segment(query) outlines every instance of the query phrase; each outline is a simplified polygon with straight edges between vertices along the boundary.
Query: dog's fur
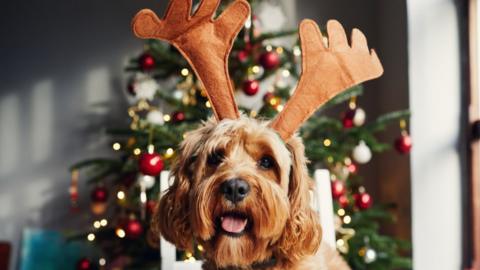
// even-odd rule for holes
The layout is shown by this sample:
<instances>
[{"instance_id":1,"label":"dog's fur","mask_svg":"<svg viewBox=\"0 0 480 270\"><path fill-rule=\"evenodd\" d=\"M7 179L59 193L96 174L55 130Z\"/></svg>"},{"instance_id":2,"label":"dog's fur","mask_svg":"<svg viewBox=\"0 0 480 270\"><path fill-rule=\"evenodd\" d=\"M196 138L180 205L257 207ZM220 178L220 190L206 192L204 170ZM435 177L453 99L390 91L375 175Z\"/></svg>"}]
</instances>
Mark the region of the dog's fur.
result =
<instances>
[{"instance_id":1,"label":"dog's fur","mask_svg":"<svg viewBox=\"0 0 480 270\"><path fill-rule=\"evenodd\" d=\"M180 249L192 250L192 238L204 247L206 260L204 266L205 270L230 269L251 269L252 264L276 258L276 265L266 269L275 270L283 269L302 270L350 269L340 256L334 249L321 244L321 229L317 215L310 206L310 196L311 180L308 175L303 143L299 137L295 136L284 143L274 131L268 127L268 123L243 116L236 120L224 120L218 123L212 119L203 124L200 128L188 133L179 150L177 159L173 166L174 183L162 198L152 224L165 239L173 243ZM235 237L229 236L219 231L217 221L223 213L231 211L244 213L248 218L248 228L243 235ZM220 186L226 179L241 178L250 185L251 190L247 197L239 203L235 204L225 199L219 190ZM265 156L272 157L276 165L271 169L260 168L258 161ZM222 151L223 161L215 167L207 163L208 156Z\"/></svg>"}]
</instances>

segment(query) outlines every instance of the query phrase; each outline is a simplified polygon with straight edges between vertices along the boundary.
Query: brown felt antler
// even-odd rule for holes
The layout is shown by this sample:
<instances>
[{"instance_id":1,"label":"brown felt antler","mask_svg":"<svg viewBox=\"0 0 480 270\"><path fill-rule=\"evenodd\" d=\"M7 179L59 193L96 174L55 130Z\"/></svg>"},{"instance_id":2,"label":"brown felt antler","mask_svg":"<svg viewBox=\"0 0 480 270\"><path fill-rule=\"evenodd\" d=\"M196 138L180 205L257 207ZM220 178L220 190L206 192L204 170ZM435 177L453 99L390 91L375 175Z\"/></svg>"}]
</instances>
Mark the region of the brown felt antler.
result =
<instances>
[{"instance_id":1,"label":"brown felt antler","mask_svg":"<svg viewBox=\"0 0 480 270\"><path fill-rule=\"evenodd\" d=\"M217 119L235 119L240 116L234 99L233 88L228 72L228 57L235 38L250 14L250 5L244 0L235 0L215 21L213 17L219 4L220 0L203 0L193 16L191 14L192 0L171 0L164 19L159 19L153 11L146 9L140 11L134 18L132 22L133 31L139 38L150 38L164 40L175 46L187 60L205 87Z\"/></svg>"},{"instance_id":2,"label":"brown felt antler","mask_svg":"<svg viewBox=\"0 0 480 270\"><path fill-rule=\"evenodd\" d=\"M354 29L351 36L351 46L349 46L345 32L342 26L338 21L332 20L327 23L327 30L329 43L328 47L324 46L323 37L316 23L310 20L304 20L300 26L300 35L302 50L302 74L296 90L280 114L271 122L270 127L277 131L283 140L288 140L297 130L321 105L348 88L366 81L379 77L383 74L383 68L375 52L368 49L367 40L361 31Z\"/></svg>"}]
</instances>

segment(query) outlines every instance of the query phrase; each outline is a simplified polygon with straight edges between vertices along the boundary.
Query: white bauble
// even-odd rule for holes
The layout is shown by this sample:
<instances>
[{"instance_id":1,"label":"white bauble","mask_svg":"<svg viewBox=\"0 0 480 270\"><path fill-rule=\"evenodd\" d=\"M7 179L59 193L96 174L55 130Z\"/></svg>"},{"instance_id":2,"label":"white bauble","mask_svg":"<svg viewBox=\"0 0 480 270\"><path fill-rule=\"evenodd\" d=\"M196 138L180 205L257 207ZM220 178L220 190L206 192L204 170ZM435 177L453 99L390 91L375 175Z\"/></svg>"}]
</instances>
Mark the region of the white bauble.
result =
<instances>
[{"instance_id":1,"label":"white bauble","mask_svg":"<svg viewBox=\"0 0 480 270\"><path fill-rule=\"evenodd\" d=\"M369 264L375 262L377 258L377 253L374 249L368 248L365 253L364 259L365 263Z\"/></svg>"},{"instance_id":2,"label":"white bauble","mask_svg":"<svg viewBox=\"0 0 480 270\"><path fill-rule=\"evenodd\" d=\"M370 161L372 157L372 153L370 149L367 144L363 141L359 141L361 142L353 149L352 156L355 161L360 164L364 164L369 162Z\"/></svg>"},{"instance_id":3,"label":"white bauble","mask_svg":"<svg viewBox=\"0 0 480 270\"><path fill-rule=\"evenodd\" d=\"M153 100L154 97L159 88L159 86L156 80L149 76L145 74L140 74L136 76L135 81L133 84L136 99L140 99Z\"/></svg>"},{"instance_id":4,"label":"white bauble","mask_svg":"<svg viewBox=\"0 0 480 270\"><path fill-rule=\"evenodd\" d=\"M146 120L150 123L156 125L163 125L164 123L164 117L163 113L157 110L153 110L147 113Z\"/></svg>"},{"instance_id":5,"label":"white bauble","mask_svg":"<svg viewBox=\"0 0 480 270\"><path fill-rule=\"evenodd\" d=\"M366 119L366 115L365 111L361 108L356 108L353 120L354 125L358 127L358 126L362 126L365 123Z\"/></svg>"},{"instance_id":6,"label":"white bauble","mask_svg":"<svg viewBox=\"0 0 480 270\"><path fill-rule=\"evenodd\" d=\"M140 174L138 179L139 185L145 187L145 189L149 189L153 187L155 185L155 181L156 181L155 177L147 175Z\"/></svg>"}]
</instances>

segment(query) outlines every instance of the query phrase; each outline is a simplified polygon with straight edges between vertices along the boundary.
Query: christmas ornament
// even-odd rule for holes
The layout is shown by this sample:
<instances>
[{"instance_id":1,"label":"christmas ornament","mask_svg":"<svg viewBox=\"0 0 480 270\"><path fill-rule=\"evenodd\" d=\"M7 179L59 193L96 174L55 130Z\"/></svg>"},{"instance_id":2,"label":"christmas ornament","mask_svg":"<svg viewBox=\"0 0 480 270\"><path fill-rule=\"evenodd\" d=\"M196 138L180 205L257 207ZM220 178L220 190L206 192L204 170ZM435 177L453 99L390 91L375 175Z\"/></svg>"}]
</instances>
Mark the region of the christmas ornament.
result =
<instances>
[{"instance_id":1,"label":"christmas ornament","mask_svg":"<svg viewBox=\"0 0 480 270\"><path fill-rule=\"evenodd\" d=\"M92 190L91 195L91 200L94 202L107 202L108 198L108 190L103 186L98 186Z\"/></svg>"},{"instance_id":2,"label":"christmas ornament","mask_svg":"<svg viewBox=\"0 0 480 270\"><path fill-rule=\"evenodd\" d=\"M258 93L260 87L259 86L259 82L255 80L248 80L243 83L243 90L246 95L251 96L252 96Z\"/></svg>"},{"instance_id":3,"label":"christmas ornament","mask_svg":"<svg viewBox=\"0 0 480 270\"><path fill-rule=\"evenodd\" d=\"M355 205L359 208L363 210L365 210L371 207L373 203L373 199L372 198L368 193L364 192L365 193L356 194L355 197Z\"/></svg>"},{"instance_id":4,"label":"christmas ornament","mask_svg":"<svg viewBox=\"0 0 480 270\"><path fill-rule=\"evenodd\" d=\"M259 61L263 68L264 68L267 70L272 70L278 68L281 62L280 57L276 52L272 51L269 51L264 53L260 56Z\"/></svg>"},{"instance_id":5,"label":"christmas ornament","mask_svg":"<svg viewBox=\"0 0 480 270\"><path fill-rule=\"evenodd\" d=\"M77 262L76 267L77 270L89 270L93 269L92 263L86 258L82 258Z\"/></svg>"},{"instance_id":6,"label":"christmas ornament","mask_svg":"<svg viewBox=\"0 0 480 270\"><path fill-rule=\"evenodd\" d=\"M124 230L127 238L134 239L136 239L140 237L143 233L143 227L141 223L141 222L134 218L131 218L126 224Z\"/></svg>"},{"instance_id":7,"label":"christmas ornament","mask_svg":"<svg viewBox=\"0 0 480 270\"><path fill-rule=\"evenodd\" d=\"M153 100L157 91L159 88L159 86L156 80L150 76L146 74L138 73L133 80L128 87L132 89L128 92L133 94L132 95L138 99L143 100L141 99L148 100Z\"/></svg>"},{"instance_id":8,"label":"christmas ornament","mask_svg":"<svg viewBox=\"0 0 480 270\"><path fill-rule=\"evenodd\" d=\"M342 195L338 198L338 202L341 208L347 208L349 205L349 200L347 196L346 195Z\"/></svg>"},{"instance_id":9,"label":"christmas ornament","mask_svg":"<svg viewBox=\"0 0 480 270\"><path fill-rule=\"evenodd\" d=\"M154 152L154 146L149 144L148 148L148 152L141 155L140 159L139 160L139 169L142 174L149 176L157 176L162 170L164 166L164 164L160 154Z\"/></svg>"},{"instance_id":10,"label":"christmas ornament","mask_svg":"<svg viewBox=\"0 0 480 270\"><path fill-rule=\"evenodd\" d=\"M142 175L141 173L138 179L139 183L139 184L147 189L148 189L152 188L155 184L156 180L154 176L146 175Z\"/></svg>"},{"instance_id":11,"label":"christmas ornament","mask_svg":"<svg viewBox=\"0 0 480 270\"><path fill-rule=\"evenodd\" d=\"M146 119L150 124L159 125L159 126L164 124L164 117L163 113L157 110L153 110L148 113L147 114Z\"/></svg>"},{"instance_id":12,"label":"christmas ornament","mask_svg":"<svg viewBox=\"0 0 480 270\"><path fill-rule=\"evenodd\" d=\"M348 111L344 113L342 120L342 121L344 128L352 128L354 125L353 121L355 114L355 110L349 109Z\"/></svg>"},{"instance_id":13,"label":"christmas ornament","mask_svg":"<svg viewBox=\"0 0 480 270\"><path fill-rule=\"evenodd\" d=\"M139 61L140 68L144 71L148 71L152 70L155 66L155 60L152 55L148 54L149 53L144 53L144 54L140 56Z\"/></svg>"},{"instance_id":14,"label":"christmas ornament","mask_svg":"<svg viewBox=\"0 0 480 270\"><path fill-rule=\"evenodd\" d=\"M377 258L377 253L374 249L370 248L366 248L364 258L365 263L369 264L375 262Z\"/></svg>"},{"instance_id":15,"label":"christmas ornament","mask_svg":"<svg viewBox=\"0 0 480 270\"><path fill-rule=\"evenodd\" d=\"M237 57L238 60L243 63L247 61L250 54L248 50L242 50L238 52Z\"/></svg>"},{"instance_id":16,"label":"christmas ornament","mask_svg":"<svg viewBox=\"0 0 480 270\"><path fill-rule=\"evenodd\" d=\"M183 122L185 119L185 113L181 111L177 111L172 114L172 116L173 122L178 123Z\"/></svg>"},{"instance_id":17,"label":"christmas ornament","mask_svg":"<svg viewBox=\"0 0 480 270\"><path fill-rule=\"evenodd\" d=\"M344 182L340 180L336 180L331 182L332 195L334 199L337 199L344 195L346 191L346 188Z\"/></svg>"},{"instance_id":18,"label":"christmas ornament","mask_svg":"<svg viewBox=\"0 0 480 270\"><path fill-rule=\"evenodd\" d=\"M355 110L355 112L353 118L353 124L358 127L363 125L365 123L366 119L366 115L365 111L361 108L357 107Z\"/></svg>"},{"instance_id":19,"label":"christmas ornament","mask_svg":"<svg viewBox=\"0 0 480 270\"><path fill-rule=\"evenodd\" d=\"M352 156L355 161L360 164L364 164L369 162L370 161L372 157L372 153L370 149L366 143L362 140L363 141L360 141L358 145L354 148L352 152Z\"/></svg>"},{"instance_id":20,"label":"christmas ornament","mask_svg":"<svg viewBox=\"0 0 480 270\"><path fill-rule=\"evenodd\" d=\"M399 153L404 154L408 154L410 151L412 147L412 141L410 136L406 132L402 132L402 135L398 138L395 141L395 148Z\"/></svg>"}]
</instances>

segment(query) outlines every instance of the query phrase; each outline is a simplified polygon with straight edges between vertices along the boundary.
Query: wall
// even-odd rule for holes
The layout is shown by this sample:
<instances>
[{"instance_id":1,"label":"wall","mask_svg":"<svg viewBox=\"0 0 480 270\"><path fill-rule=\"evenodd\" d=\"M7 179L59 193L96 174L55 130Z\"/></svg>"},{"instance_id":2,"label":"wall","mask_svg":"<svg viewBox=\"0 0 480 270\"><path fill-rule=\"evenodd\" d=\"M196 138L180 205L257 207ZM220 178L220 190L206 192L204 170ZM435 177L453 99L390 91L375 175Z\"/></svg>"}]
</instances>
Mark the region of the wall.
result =
<instances>
[{"instance_id":1,"label":"wall","mask_svg":"<svg viewBox=\"0 0 480 270\"><path fill-rule=\"evenodd\" d=\"M148 6L158 8L159 1L135 0L100 1L88 0L79 1L57 0L47 1L34 0L30 1L3 1L0 13L0 60L0 135L0 240L10 240L14 245L14 255L17 256L22 229L26 227L73 228L87 221L85 217L70 213L68 203L69 165L84 158L111 155L107 139L102 135L104 126L112 126L121 119L125 122L126 116L123 92L124 86L123 67L130 55L141 50L143 43L132 36L130 29L130 19L138 9ZM88 208L87 199L83 199L81 207ZM88 191L83 188L81 193L88 196Z\"/></svg>"},{"instance_id":2,"label":"wall","mask_svg":"<svg viewBox=\"0 0 480 270\"><path fill-rule=\"evenodd\" d=\"M414 269L435 269L444 270L461 269L462 237L461 208L461 182L464 177L462 173L466 171L461 162L463 150L466 144L462 139L462 123L465 119L462 114L462 94L460 76L459 32L454 1L446 0L434 0L422 1L408 0L410 88L410 101L412 113L412 134L415 145L412 154L412 177Z\"/></svg>"}]
</instances>

